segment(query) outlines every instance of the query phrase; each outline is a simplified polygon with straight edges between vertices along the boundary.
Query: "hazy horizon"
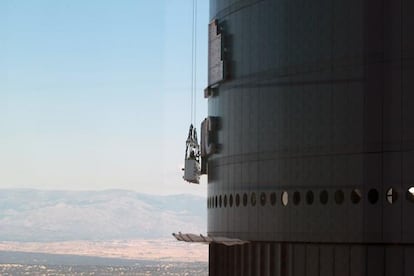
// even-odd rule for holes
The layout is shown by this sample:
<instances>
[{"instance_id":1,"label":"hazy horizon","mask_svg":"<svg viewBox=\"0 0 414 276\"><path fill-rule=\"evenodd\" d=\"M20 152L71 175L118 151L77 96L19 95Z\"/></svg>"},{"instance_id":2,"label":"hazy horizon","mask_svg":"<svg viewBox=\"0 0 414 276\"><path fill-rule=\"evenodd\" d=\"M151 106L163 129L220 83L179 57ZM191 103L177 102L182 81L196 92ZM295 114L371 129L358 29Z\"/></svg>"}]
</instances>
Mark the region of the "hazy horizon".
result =
<instances>
[{"instance_id":1,"label":"hazy horizon","mask_svg":"<svg viewBox=\"0 0 414 276\"><path fill-rule=\"evenodd\" d=\"M118 188L114 187L112 188L92 189L84 188L86 189L78 188L74 189L66 188L40 188L32 187L34 188L29 187L25 188L26 187L0 187L0 191L28 191L51 192L110 192L114 192L118 191L123 192L133 192L139 194L153 196L159 196L164 197L184 195L200 197L201 198L207 198L207 193L202 193L186 192L185 190L179 191L181 190L174 191L170 193L159 193L143 192L139 190L130 189L124 188ZM190 185L192 184L187 184Z\"/></svg>"}]
</instances>

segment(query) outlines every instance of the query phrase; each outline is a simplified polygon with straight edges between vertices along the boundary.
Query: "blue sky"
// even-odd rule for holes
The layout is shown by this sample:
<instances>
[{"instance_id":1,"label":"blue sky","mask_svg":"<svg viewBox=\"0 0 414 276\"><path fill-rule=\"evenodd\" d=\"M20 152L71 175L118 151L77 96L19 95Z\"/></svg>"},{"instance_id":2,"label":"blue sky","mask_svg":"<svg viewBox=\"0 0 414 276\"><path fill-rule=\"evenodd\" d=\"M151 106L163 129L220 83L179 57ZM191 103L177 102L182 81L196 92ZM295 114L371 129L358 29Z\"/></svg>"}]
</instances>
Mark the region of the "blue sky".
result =
<instances>
[{"instance_id":1,"label":"blue sky","mask_svg":"<svg viewBox=\"0 0 414 276\"><path fill-rule=\"evenodd\" d=\"M25 188L87 190L118 188L157 194L184 193L205 194L205 184L197 186L184 183L179 168L183 162L185 141L190 120L191 42L192 0L159 0L155 1L133 0L59 0L1 0L0 8L0 188ZM203 96L203 90L206 85L208 1L198 0L197 57L197 124L206 116L206 102Z\"/></svg>"}]
</instances>

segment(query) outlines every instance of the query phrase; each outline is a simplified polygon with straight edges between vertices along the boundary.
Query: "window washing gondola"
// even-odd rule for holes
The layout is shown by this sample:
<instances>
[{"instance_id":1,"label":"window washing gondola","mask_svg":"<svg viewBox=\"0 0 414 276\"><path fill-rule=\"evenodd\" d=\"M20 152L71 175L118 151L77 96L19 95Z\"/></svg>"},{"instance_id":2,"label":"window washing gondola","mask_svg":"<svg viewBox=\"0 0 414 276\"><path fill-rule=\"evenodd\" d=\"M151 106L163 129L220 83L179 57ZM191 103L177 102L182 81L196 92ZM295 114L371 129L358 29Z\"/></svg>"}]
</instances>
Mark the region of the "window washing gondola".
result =
<instances>
[{"instance_id":1,"label":"window washing gondola","mask_svg":"<svg viewBox=\"0 0 414 276\"><path fill-rule=\"evenodd\" d=\"M184 175L183 177L185 181L192 183L199 184L200 174L200 148L198 142L196 130L191 123L189 130L188 137L186 141L185 161L184 166Z\"/></svg>"}]
</instances>

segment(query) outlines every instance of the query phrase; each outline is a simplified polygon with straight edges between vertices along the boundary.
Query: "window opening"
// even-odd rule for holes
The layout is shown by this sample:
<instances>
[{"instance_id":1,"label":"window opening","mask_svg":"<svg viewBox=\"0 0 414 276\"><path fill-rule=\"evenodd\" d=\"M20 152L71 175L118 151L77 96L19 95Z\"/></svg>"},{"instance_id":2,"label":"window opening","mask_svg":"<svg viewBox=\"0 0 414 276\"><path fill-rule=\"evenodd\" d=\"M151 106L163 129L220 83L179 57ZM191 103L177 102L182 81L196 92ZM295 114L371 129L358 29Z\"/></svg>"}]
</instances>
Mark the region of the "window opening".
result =
<instances>
[{"instance_id":1,"label":"window opening","mask_svg":"<svg viewBox=\"0 0 414 276\"><path fill-rule=\"evenodd\" d=\"M351 193L351 202L355 204L357 204L361 201L362 197L362 192L358 189L354 189Z\"/></svg>"},{"instance_id":2,"label":"window opening","mask_svg":"<svg viewBox=\"0 0 414 276\"><path fill-rule=\"evenodd\" d=\"M239 194L236 194L235 203L236 203L236 207L239 207L240 203L240 198Z\"/></svg>"},{"instance_id":3,"label":"window opening","mask_svg":"<svg viewBox=\"0 0 414 276\"><path fill-rule=\"evenodd\" d=\"M298 205L299 204L301 199L300 197L300 193L297 191L295 191L293 195L293 201L294 205Z\"/></svg>"},{"instance_id":4,"label":"window opening","mask_svg":"<svg viewBox=\"0 0 414 276\"><path fill-rule=\"evenodd\" d=\"M281 197L281 201L283 206L287 206L288 202L288 193L287 191L283 191Z\"/></svg>"},{"instance_id":5,"label":"window opening","mask_svg":"<svg viewBox=\"0 0 414 276\"><path fill-rule=\"evenodd\" d=\"M244 193L243 196L243 205L246 206L247 206L248 201L248 197L246 193Z\"/></svg>"},{"instance_id":6,"label":"window opening","mask_svg":"<svg viewBox=\"0 0 414 276\"><path fill-rule=\"evenodd\" d=\"M377 190L375 189L371 189L370 191L369 189L368 195L368 199L371 204L376 204L379 198L379 194Z\"/></svg>"},{"instance_id":7,"label":"window opening","mask_svg":"<svg viewBox=\"0 0 414 276\"><path fill-rule=\"evenodd\" d=\"M344 200L344 192L341 190L337 190L335 193L334 197L336 204L340 205L343 204Z\"/></svg>"},{"instance_id":8,"label":"window opening","mask_svg":"<svg viewBox=\"0 0 414 276\"><path fill-rule=\"evenodd\" d=\"M328 201L329 196L327 191L326 190L322 190L324 191L321 191L320 196L320 202L324 205L325 205L329 202Z\"/></svg>"},{"instance_id":9,"label":"window opening","mask_svg":"<svg viewBox=\"0 0 414 276\"><path fill-rule=\"evenodd\" d=\"M270 202L273 207L276 203L276 193L274 192L273 191L270 195Z\"/></svg>"},{"instance_id":10,"label":"window opening","mask_svg":"<svg viewBox=\"0 0 414 276\"><path fill-rule=\"evenodd\" d=\"M414 203L414 187L410 187L407 191L406 196L407 200L413 203Z\"/></svg>"},{"instance_id":11,"label":"window opening","mask_svg":"<svg viewBox=\"0 0 414 276\"><path fill-rule=\"evenodd\" d=\"M265 206L266 202L266 193L262 192L260 196L260 201L262 206Z\"/></svg>"},{"instance_id":12,"label":"window opening","mask_svg":"<svg viewBox=\"0 0 414 276\"><path fill-rule=\"evenodd\" d=\"M255 206L256 204L256 194L253 192L251 195L251 202L252 206Z\"/></svg>"},{"instance_id":13,"label":"window opening","mask_svg":"<svg viewBox=\"0 0 414 276\"><path fill-rule=\"evenodd\" d=\"M389 188L386 193L386 198L388 203L391 204L395 203L398 199L398 193L395 189L391 188Z\"/></svg>"},{"instance_id":14,"label":"window opening","mask_svg":"<svg viewBox=\"0 0 414 276\"><path fill-rule=\"evenodd\" d=\"M314 194L313 192L309 190L308 192L307 190L306 197L306 201L308 205L312 205L314 201Z\"/></svg>"}]
</instances>

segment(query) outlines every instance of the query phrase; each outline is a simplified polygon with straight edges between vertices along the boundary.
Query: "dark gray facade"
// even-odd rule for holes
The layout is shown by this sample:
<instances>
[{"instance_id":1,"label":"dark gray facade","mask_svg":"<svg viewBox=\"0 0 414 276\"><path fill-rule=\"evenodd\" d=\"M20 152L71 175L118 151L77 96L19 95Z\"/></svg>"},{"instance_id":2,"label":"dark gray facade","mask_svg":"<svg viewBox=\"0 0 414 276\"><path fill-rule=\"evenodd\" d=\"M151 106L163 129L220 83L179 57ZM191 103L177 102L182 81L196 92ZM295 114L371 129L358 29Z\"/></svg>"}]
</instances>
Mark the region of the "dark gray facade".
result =
<instances>
[{"instance_id":1,"label":"dark gray facade","mask_svg":"<svg viewBox=\"0 0 414 276\"><path fill-rule=\"evenodd\" d=\"M210 275L414 275L414 269L409 264L414 263L414 199L409 190L414 184L414 0L210 0L210 16L221 28L226 79L217 86L208 100L209 116L219 118L220 126L216 134L220 151L208 157L208 235L243 239L252 242L243 246L225 247L221 245L210 245Z\"/></svg>"}]
</instances>

